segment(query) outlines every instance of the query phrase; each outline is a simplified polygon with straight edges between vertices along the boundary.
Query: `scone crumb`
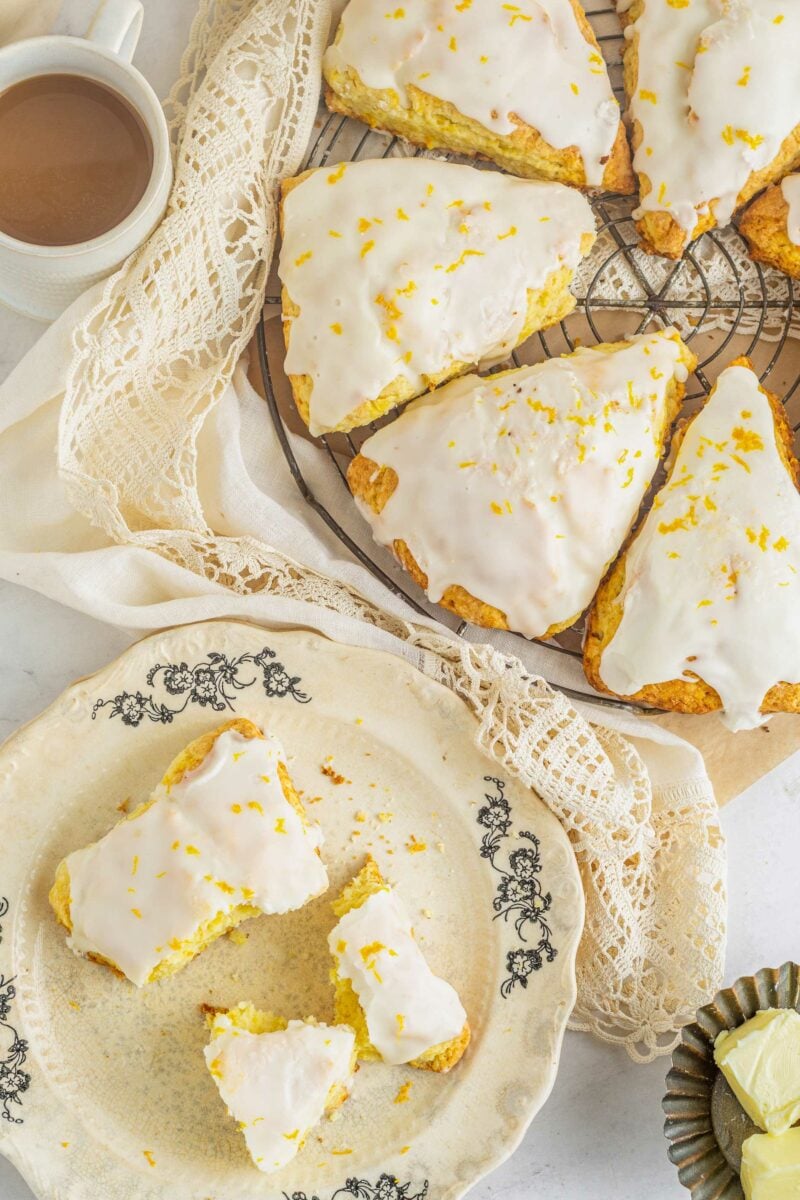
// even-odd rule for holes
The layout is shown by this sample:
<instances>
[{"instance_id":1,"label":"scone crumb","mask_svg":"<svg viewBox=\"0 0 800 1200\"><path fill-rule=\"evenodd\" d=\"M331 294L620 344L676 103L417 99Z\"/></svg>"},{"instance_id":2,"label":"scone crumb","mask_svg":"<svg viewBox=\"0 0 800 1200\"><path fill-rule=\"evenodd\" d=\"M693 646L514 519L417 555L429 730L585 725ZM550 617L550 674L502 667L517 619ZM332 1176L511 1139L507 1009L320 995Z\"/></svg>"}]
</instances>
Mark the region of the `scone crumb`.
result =
<instances>
[{"instance_id":1,"label":"scone crumb","mask_svg":"<svg viewBox=\"0 0 800 1200\"><path fill-rule=\"evenodd\" d=\"M343 775L336 771L331 764L333 756L329 756L326 760L320 767L322 774L329 778L335 785L348 784L353 783Z\"/></svg>"},{"instance_id":2,"label":"scone crumb","mask_svg":"<svg viewBox=\"0 0 800 1200\"><path fill-rule=\"evenodd\" d=\"M428 908L423 908L421 911L423 917L430 919L433 915L432 911Z\"/></svg>"},{"instance_id":3,"label":"scone crumb","mask_svg":"<svg viewBox=\"0 0 800 1200\"><path fill-rule=\"evenodd\" d=\"M394 1099L394 1104L400 1104L408 1102L412 1085L411 1081L407 1081L399 1089Z\"/></svg>"}]
</instances>

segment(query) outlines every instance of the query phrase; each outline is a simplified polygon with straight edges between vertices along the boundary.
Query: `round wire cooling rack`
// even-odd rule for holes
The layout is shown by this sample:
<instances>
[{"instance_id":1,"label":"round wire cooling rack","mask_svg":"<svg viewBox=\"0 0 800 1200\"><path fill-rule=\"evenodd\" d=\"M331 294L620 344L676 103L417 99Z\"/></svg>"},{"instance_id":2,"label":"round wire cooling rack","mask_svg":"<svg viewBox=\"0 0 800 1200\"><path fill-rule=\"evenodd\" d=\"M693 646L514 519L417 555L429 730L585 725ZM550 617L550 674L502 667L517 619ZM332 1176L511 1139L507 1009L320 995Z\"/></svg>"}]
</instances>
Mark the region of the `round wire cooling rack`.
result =
<instances>
[{"instance_id":1,"label":"round wire cooling rack","mask_svg":"<svg viewBox=\"0 0 800 1200\"><path fill-rule=\"evenodd\" d=\"M783 397L794 432L800 431L800 311L796 287L790 278L752 261L735 227L709 232L692 244L678 263L645 254L640 249L632 215L637 199L604 194L591 200L599 229L594 249L576 273L572 289L577 301L575 311L555 326L534 335L493 371L532 363L586 346L674 324L698 357L698 367L688 382L684 412L691 413L711 388L718 374L733 358L746 354L769 389ZM289 471L306 502L357 560L416 612L435 618L469 640L497 642L497 632L472 626L431 603L385 549L363 536L366 526L353 503L346 481L346 468L365 438L396 416L402 408L360 430L312 439L295 412L283 367L279 287L274 277L268 286L264 319L257 332L257 347L266 400ZM389 135L374 132L355 120L323 112L304 167L369 158L426 154ZM604 9L590 14L619 89L618 53L621 37L603 24L614 10ZM584 627L583 619L544 644L558 654L580 660ZM628 702L599 697L586 682L570 688L560 678L553 681L571 695L618 707L638 708ZM502 633L503 649L526 642L522 635ZM664 477L662 467L644 501L643 513ZM437 154L457 161L459 156Z\"/></svg>"}]
</instances>

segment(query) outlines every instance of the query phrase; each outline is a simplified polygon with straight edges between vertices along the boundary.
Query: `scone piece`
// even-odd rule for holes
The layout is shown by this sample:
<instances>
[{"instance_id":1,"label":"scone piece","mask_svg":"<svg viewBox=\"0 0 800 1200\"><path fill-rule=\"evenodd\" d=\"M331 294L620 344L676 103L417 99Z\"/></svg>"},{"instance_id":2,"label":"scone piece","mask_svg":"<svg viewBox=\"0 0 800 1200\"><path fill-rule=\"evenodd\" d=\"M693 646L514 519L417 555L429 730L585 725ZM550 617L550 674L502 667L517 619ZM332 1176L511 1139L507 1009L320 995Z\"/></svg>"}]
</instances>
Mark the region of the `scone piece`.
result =
<instances>
[{"instance_id":1,"label":"scone piece","mask_svg":"<svg viewBox=\"0 0 800 1200\"><path fill-rule=\"evenodd\" d=\"M635 214L644 249L678 259L689 242L714 226L728 224L733 213L766 186L784 176L800 159L800 73L797 69L797 48L800 43L800 5L774 0L739 0L734 4L721 4L719 0L694 0L690 3L668 3L663 0L618 1L628 40L624 56L624 78L632 129L633 163L639 179L640 207Z\"/></svg>"},{"instance_id":2,"label":"scone piece","mask_svg":"<svg viewBox=\"0 0 800 1200\"><path fill-rule=\"evenodd\" d=\"M320 830L306 815L289 777L281 744L247 719L236 718L192 742L172 763L150 799L98 841L69 855L59 866L49 900L58 919L70 933L69 944L75 952L110 967L139 986L176 972L213 941L250 916L294 910L327 889L327 873L319 855Z\"/></svg>"},{"instance_id":3,"label":"scone piece","mask_svg":"<svg viewBox=\"0 0 800 1200\"><path fill-rule=\"evenodd\" d=\"M516 175L554 180L575 186L629 193L635 189L630 154L619 109L597 41L579 0L540 0L529 10L491 0L454 4L436 0L410 0L390 12L372 0L350 0L342 16L335 41L323 57L327 104L332 108L420 145L487 157Z\"/></svg>"},{"instance_id":4,"label":"scone piece","mask_svg":"<svg viewBox=\"0 0 800 1200\"><path fill-rule=\"evenodd\" d=\"M732 730L755 727L772 711L800 711L800 524L799 465L792 452L792 435L781 403L762 388L747 359L738 359L722 373L704 407L685 428L667 481L654 500L653 506L600 587L589 617L584 650L584 671L595 688L671 710L698 713L723 710L723 720Z\"/></svg>"},{"instance_id":5,"label":"scone piece","mask_svg":"<svg viewBox=\"0 0 800 1200\"><path fill-rule=\"evenodd\" d=\"M376 861L369 856L364 866L331 905L339 921L329 935L329 945L334 962L335 1009L337 1021L355 1029L357 1057L446 1073L460 1060L471 1038L466 1014L453 987L432 973L414 938L410 922L399 897L384 880Z\"/></svg>"},{"instance_id":6,"label":"scone piece","mask_svg":"<svg viewBox=\"0 0 800 1200\"><path fill-rule=\"evenodd\" d=\"M714 1053L715 1061L747 1114L762 1129L771 1134L783 1134L800 1120L800 1013L792 1009L765 1009L737 1028L721 1032L715 1042Z\"/></svg>"},{"instance_id":7,"label":"scone piece","mask_svg":"<svg viewBox=\"0 0 800 1200\"><path fill-rule=\"evenodd\" d=\"M779 1136L756 1134L746 1139L742 1146L741 1180L746 1200L796 1200L800 1193L800 1128L795 1128Z\"/></svg>"},{"instance_id":8,"label":"scone piece","mask_svg":"<svg viewBox=\"0 0 800 1200\"><path fill-rule=\"evenodd\" d=\"M739 231L747 241L752 259L774 267L796 278L800 278L800 174L791 174L779 184L768 188L744 210L739 223Z\"/></svg>"},{"instance_id":9,"label":"scone piece","mask_svg":"<svg viewBox=\"0 0 800 1200\"><path fill-rule=\"evenodd\" d=\"M487 377L467 376L414 403L392 423L368 438L347 471L350 488L377 541L391 549L429 598L477 625L514 630L531 637L548 637L573 623L590 602L604 574L628 534L655 471L684 393L684 382L696 361L674 329L575 352L565 357Z\"/></svg>"},{"instance_id":10,"label":"scone piece","mask_svg":"<svg viewBox=\"0 0 800 1200\"><path fill-rule=\"evenodd\" d=\"M321 1119L341 1106L346 1101L356 1064L354 1031L345 1025L327 1026L311 1019L287 1021L271 1013L261 1012L246 1002L225 1013L216 1013L210 1018L211 1039L204 1051L206 1063L229 1113L238 1123L253 1162L261 1172L270 1173L287 1165L303 1147L308 1136Z\"/></svg>"},{"instance_id":11,"label":"scone piece","mask_svg":"<svg viewBox=\"0 0 800 1200\"><path fill-rule=\"evenodd\" d=\"M485 360L502 358L533 332L556 322L575 307L569 287L575 268L594 242L594 217L584 196L559 184L530 182L439 160L392 158L357 162L311 171L283 184L281 276L287 371L298 410L313 435L365 424L388 410Z\"/></svg>"}]
</instances>

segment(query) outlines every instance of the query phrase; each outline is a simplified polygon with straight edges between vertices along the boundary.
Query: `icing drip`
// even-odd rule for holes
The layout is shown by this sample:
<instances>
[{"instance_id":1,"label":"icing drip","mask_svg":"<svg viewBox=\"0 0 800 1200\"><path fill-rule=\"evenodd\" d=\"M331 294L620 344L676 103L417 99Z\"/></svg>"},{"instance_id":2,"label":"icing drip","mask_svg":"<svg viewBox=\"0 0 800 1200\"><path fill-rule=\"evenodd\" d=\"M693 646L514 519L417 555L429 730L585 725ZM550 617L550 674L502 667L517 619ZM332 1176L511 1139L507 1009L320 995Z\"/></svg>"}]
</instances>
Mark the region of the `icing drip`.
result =
<instances>
[{"instance_id":1,"label":"icing drip","mask_svg":"<svg viewBox=\"0 0 800 1200\"><path fill-rule=\"evenodd\" d=\"M406 90L409 84L450 103L463 114L502 136L511 134L517 126L514 117L539 131L549 144L558 149L576 146L582 157L588 185L602 185L605 164L617 135L620 113L602 57L581 32L570 0L531 0L519 6L494 0L405 0L401 8L377 4L372 0L351 0L344 13L338 42L326 51L325 69L343 71L351 66L369 89L393 89L401 103L408 104Z\"/></svg>"},{"instance_id":2,"label":"icing drip","mask_svg":"<svg viewBox=\"0 0 800 1200\"><path fill-rule=\"evenodd\" d=\"M618 350L582 349L570 356L483 379L473 375L453 381L429 397L415 402L397 419L364 442L362 455L397 472L398 484L379 516L361 500L358 505L381 545L403 539L428 578L428 598L437 602L449 585L459 584L477 598L503 611L511 628L528 636L541 636L553 625L574 619L588 604L629 529L659 461L668 385L686 379L685 352L674 331L639 336Z\"/></svg>"},{"instance_id":3,"label":"icing drip","mask_svg":"<svg viewBox=\"0 0 800 1200\"><path fill-rule=\"evenodd\" d=\"M783 180L781 186L783 197L789 208L787 216L787 235L790 241L796 245L800 245L800 174L792 174Z\"/></svg>"},{"instance_id":4,"label":"icing drip","mask_svg":"<svg viewBox=\"0 0 800 1200\"><path fill-rule=\"evenodd\" d=\"M630 104L631 116L642 124L643 139L634 156L634 168L653 184L636 215L649 211L666 211L689 234L713 199L716 224L727 224L750 174L768 165L777 156L782 143L800 121L800 72L797 68L797 48L800 43L800 5L783 0L644 0L643 10L625 36L638 35L638 76Z\"/></svg>"},{"instance_id":5,"label":"icing drip","mask_svg":"<svg viewBox=\"0 0 800 1200\"><path fill-rule=\"evenodd\" d=\"M291 1021L285 1030L257 1035L234 1027L226 1015L215 1018L215 1031L220 1030L204 1050L206 1062L231 1116L238 1121L254 1164L265 1173L281 1168L293 1159L303 1144L306 1135L322 1118L331 1088L338 1086L347 1087L352 1077L353 1031L345 1026L312 1025L301 1021Z\"/></svg>"},{"instance_id":6,"label":"icing drip","mask_svg":"<svg viewBox=\"0 0 800 1200\"><path fill-rule=\"evenodd\" d=\"M563 265L573 270L581 257L581 239L594 235L594 218L584 196L562 185L529 181L438 160L414 158L365 161L318 170L291 191L284 201L284 235L279 268L281 279L301 314L292 321L286 367L290 374L307 374L314 380L309 424L313 435L335 427L366 400L374 399L401 375L420 392L427 388L423 376L441 372L455 361L473 363L506 355L518 340L527 312L527 290L541 288L549 275Z\"/></svg>"},{"instance_id":7,"label":"icing drip","mask_svg":"<svg viewBox=\"0 0 800 1200\"><path fill-rule=\"evenodd\" d=\"M77 953L96 952L113 962L136 986L145 983L156 965L196 935L200 925L245 903L270 914L294 910L327 888L327 872L316 851L321 839L317 825L306 824L284 795L276 767L286 759L276 738L247 739L232 730L219 735L204 762L167 792L160 784L154 793L155 802L137 817L123 821L96 843L67 856L70 881L72 934L68 942Z\"/></svg>"},{"instance_id":8,"label":"icing drip","mask_svg":"<svg viewBox=\"0 0 800 1200\"><path fill-rule=\"evenodd\" d=\"M627 556L622 619L599 665L604 682L616 693L629 696L645 685L679 680L693 672L712 686L722 699L725 723L732 729L751 728L763 722L759 709L768 690L778 682L800 683L800 641L797 621L800 587L800 497L778 451L771 407L753 371L735 365L722 373L708 402L686 431L669 480L658 496Z\"/></svg>"},{"instance_id":9,"label":"icing drip","mask_svg":"<svg viewBox=\"0 0 800 1200\"><path fill-rule=\"evenodd\" d=\"M466 1022L466 1014L454 989L446 982L433 974L415 940L408 917L398 897L388 888L370 896L362 905L344 915L329 936L329 947L336 961L339 977L350 980L365 1014L370 1040L388 1064L406 1064L431 1048L459 1036Z\"/></svg>"}]
</instances>

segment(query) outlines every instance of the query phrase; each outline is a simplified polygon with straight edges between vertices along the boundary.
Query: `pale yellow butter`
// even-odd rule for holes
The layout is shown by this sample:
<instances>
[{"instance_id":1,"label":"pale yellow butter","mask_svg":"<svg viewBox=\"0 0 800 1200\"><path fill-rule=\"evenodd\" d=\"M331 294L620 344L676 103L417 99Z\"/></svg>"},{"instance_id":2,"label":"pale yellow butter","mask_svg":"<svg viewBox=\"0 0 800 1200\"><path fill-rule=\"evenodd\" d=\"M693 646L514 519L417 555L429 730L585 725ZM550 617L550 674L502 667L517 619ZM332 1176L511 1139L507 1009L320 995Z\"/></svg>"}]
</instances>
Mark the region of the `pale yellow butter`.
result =
<instances>
[{"instance_id":1,"label":"pale yellow butter","mask_svg":"<svg viewBox=\"0 0 800 1200\"><path fill-rule=\"evenodd\" d=\"M720 1034L715 1041L715 1060L746 1112L759 1127L771 1134L783 1134L800 1119L800 1013L792 1009L768 1009L762 1011L738 1028Z\"/></svg>"},{"instance_id":2,"label":"pale yellow butter","mask_svg":"<svg viewBox=\"0 0 800 1200\"><path fill-rule=\"evenodd\" d=\"M800 1127L778 1136L758 1134L752 1136L743 1143L741 1177L746 1200L797 1200L800 1195Z\"/></svg>"}]
</instances>

